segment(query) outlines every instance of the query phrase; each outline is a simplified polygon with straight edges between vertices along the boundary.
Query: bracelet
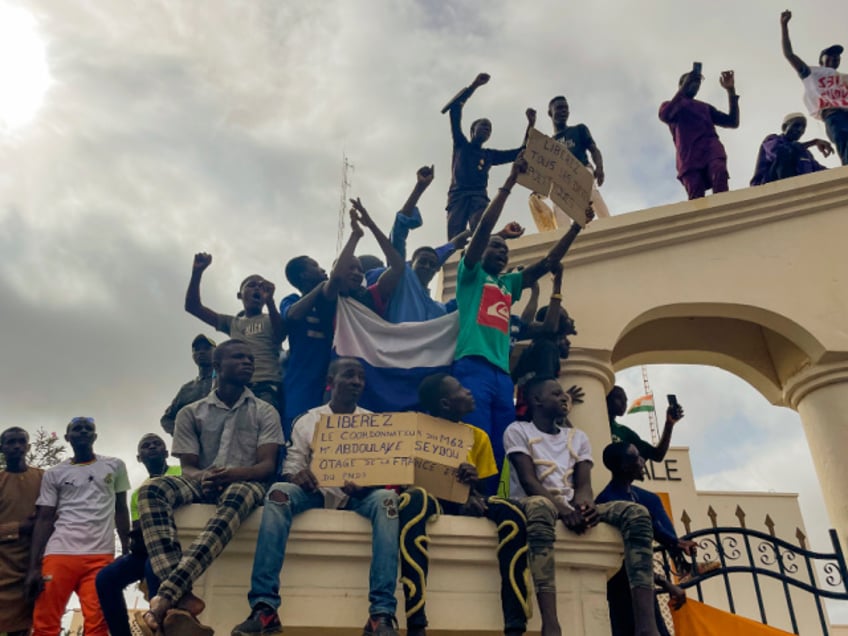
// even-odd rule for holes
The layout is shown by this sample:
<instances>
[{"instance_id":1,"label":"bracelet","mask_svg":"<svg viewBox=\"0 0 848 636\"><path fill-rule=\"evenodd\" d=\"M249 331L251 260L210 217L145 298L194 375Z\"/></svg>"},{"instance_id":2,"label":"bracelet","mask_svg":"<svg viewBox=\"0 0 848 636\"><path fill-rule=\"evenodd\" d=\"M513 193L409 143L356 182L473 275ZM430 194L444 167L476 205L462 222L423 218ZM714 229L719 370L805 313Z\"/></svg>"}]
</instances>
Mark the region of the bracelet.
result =
<instances>
[{"instance_id":1,"label":"bracelet","mask_svg":"<svg viewBox=\"0 0 848 636\"><path fill-rule=\"evenodd\" d=\"M511 194L511 188L500 187L498 191L503 192L507 194Z\"/></svg>"},{"instance_id":2,"label":"bracelet","mask_svg":"<svg viewBox=\"0 0 848 636\"><path fill-rule=\"evenodd\" d=\"M550 299L553 300L561 300L563 299L562 295L558 293L553 293L555 294L551 294Z\"/></svg>"}]
</instances>

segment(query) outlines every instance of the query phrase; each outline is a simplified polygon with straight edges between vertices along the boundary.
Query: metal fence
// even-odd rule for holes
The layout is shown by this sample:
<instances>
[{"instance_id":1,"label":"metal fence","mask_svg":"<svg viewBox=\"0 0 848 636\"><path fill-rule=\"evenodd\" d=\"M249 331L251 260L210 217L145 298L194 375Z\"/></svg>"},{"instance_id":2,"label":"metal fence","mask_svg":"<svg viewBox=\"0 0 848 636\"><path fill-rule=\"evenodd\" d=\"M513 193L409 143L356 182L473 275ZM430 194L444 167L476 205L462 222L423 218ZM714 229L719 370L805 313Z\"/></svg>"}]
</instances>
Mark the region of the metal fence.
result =
<instances>
[{"instance_id":1,"label":"metal fence","mask_svg":"<svg viewBox=\"0 0 848 636\"><path fill-rule=\"evenodd\" d=\"M740 527L718 526L715 513L711 508L708 513L713 523L711 528L690 531L687 515L682 518L688 532L683 538L695 541L700 550L697 560L704 562L718 561L720 567L679 585L684 588L694 588L699 601L704 601L704 582L717 577L722 581L729 612L737 613L733 586L752 583L760 621L769 625L766 599L763 592L763 583L769 579L778 581L782 590L792 631L799 634L795 603L790 592L794 588L812 596L818 615L822 636L829 636L828 620L823 603L824 599L848 600L848 570L836 530L829 530L833 552L820 552L807 549L806 538L800 529L795 530L798 546L775 536L773 522L767 515L765 522L768 533L746 528L744 522L744 512L737 508ZM662 569L669 578L673 568L668 554L661 548L657 548L658 556Z\"/></svg>"}]
</instances>

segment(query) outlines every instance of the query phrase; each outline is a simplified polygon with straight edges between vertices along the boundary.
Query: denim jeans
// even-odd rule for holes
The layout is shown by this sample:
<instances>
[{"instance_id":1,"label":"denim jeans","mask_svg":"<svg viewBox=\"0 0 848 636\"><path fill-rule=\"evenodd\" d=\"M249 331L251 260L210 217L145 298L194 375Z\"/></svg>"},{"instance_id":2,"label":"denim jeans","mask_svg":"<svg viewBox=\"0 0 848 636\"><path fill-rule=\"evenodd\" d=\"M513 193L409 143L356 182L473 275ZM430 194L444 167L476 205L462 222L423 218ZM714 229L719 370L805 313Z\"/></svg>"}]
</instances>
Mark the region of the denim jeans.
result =
<instances>
[{"instance_id":1,"label":"denim jeans","mask_svg":"<svg viewBox=\"0 0 848 636\"><path fill-rule=\"evenodd\" d=\"M293 518L306 510L324 507L324 498L320 491L308 493L298 486L290 483L276 483L270 488L266 497L255 553L251 577L251 588L247 598L251 608L262 602L277 610L281 603L279 592L280 574L284 562L285 552ZM395 492L383 489L375 489L363 498L350 498L345 509L353 511L370 520L372 525L372 554L369 583L369 615L384 614L394 615L396 610L395 590L397 583L399 551L398 497Z\"/></svg>"},{"instance_id":2,"label":"denim jeans","mask_svg":"<svg viewBox=\"0 0 848 636\"><path fill-rule=\"evenodd\" d=\"M513 400L514 387L510 375L480 356L468 356L455 361L452 368L452 373L457 380L471 392L475 400L475 409L464 417L463 421L485 431L490 438L499 474L480 481L481 493L491 496L497 493L505 456L503 441L503 436L506 429L516 419L515 406Z\"/></svg>"},{"instance_id":3,"label":"denim jeans","mask_svg":"<svg viewBox=\"0 0 848 636\"><path fill-rule=\"evenodd\" d=\"M120 557L104 568L97 575L95 581L98 598L111 636L131 636L128 614L124 594L124 589L133 583L140 581L143 577L147 560L147 556L130 553Z\"/></svg>"}]
</instances>

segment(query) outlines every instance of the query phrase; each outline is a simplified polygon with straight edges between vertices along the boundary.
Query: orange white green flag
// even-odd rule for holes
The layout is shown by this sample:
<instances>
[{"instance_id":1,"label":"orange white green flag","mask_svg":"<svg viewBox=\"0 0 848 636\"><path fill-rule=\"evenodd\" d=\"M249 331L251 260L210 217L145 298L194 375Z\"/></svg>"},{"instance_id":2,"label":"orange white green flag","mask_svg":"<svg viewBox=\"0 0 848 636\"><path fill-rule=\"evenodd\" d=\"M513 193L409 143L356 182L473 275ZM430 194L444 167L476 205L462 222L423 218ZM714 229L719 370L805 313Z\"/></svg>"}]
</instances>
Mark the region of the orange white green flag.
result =
<instances>
[{"instance_id":1,"label":"orange white green flag","mask_svg":"<svg viewBox=\"0 0 848 636\"><path fill-rule=\"evenodd\" d=\"M789 632L756 622L744 617L731 614L710 606L698 602L693 599L688 599L681 609L672 613L675 633L690 636L721 636L734 635L757 636L788 636Z\"/></svg>"},{"instance_id":2,"label":"orange white green flag","mask_svg":"<svg viewBox=\"0 0 848 636\"><path fill-rule=\"evenodd\" d=\"M627 413L628 414L642 412L651 412L655 411L653 395L649 394L638 398L633 402Z\"/></svg>"}]
</instances>

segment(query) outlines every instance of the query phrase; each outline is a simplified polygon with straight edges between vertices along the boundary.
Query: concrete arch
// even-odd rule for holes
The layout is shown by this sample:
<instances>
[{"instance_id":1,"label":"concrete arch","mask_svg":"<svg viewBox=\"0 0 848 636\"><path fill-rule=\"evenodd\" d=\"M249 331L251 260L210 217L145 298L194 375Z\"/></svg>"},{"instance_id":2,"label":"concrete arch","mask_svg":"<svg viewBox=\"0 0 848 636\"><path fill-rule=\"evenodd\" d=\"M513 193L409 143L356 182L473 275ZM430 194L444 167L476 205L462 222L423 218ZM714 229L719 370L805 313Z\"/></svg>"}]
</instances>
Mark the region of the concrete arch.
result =
<instances>
[{"instance_id":1,"label":"concrete arch","mask_svg":"<svg viewBox=\"0 0 848 636\"><path fill-rule=\"evenodd\" d=\"M640 364L665 363L705 364L722 368L744 379L775 405L785 405L783 387L788 378L821 359L826 349L810 332L786 317L756 306L731 303L675 303L646 310L630 321L619 336L612 350L611 363L616 370Z\"/></svg>"},{"instance_id":2,"label":"concrete arch","mask_svg":"<svg viewBox=\"0 0 848 636\"><path fill-rule=\"evenodd\" d=\"M848 464L843 456L848 445L848 427L845 416L848 400L848 277L848 250L844 249L848 222L848 170L848 166L778 182L598 220L578 237L565 259L565 303L578 328L561 382L580 384L586 391L586 403L574 411L577 424L588 434L594 448L603 448L610 435L604 397L614 382L614 370L642 363L695 363L719 366L746 380L772 403L798 411L813 455L832 523L848 546ZM512 265L532 263L543 257L564 230L516 238L510 245ZM455 259L446 268L441 290L444 300L452 297L457 283ZM550 295L550 280L542 279L540 300Z\"/></svg>"}]
</instances>

